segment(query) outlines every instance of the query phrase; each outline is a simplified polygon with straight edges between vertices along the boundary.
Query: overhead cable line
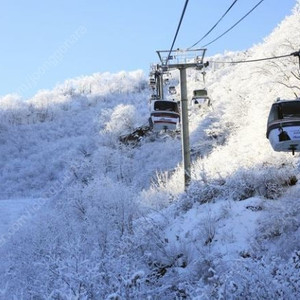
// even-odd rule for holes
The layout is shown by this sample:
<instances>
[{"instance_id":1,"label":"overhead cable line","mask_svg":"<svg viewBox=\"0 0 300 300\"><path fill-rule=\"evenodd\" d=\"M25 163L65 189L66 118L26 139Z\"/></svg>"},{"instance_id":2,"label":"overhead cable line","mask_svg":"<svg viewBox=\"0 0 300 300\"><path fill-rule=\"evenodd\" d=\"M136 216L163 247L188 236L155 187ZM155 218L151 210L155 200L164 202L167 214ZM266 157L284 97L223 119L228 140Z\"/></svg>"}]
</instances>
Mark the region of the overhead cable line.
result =
<instances>
[{"instance_id":1,"label":"overhead cable line","mask_svg":"<svg viewBox=\"0 0 300 300\"><path fill-rule=\"evenodd\" d=\"M300 49L299 51L284 55L270 57L257 59L248 60L234 61L227 61L229 62L223 61L211 61L214 63L223 63L234 64L245 63L256 62L270 60L278 59L290 56L298 56L300 59Z\"/></svg>"},{"instance_id":2,"label":"overhead cable line","mask_svg":"<svg viewBox=\"0 0 300 300\"><path fill-rule=\"evenodd\" d=\"M180 29L181 24L186 10L189 0L186 0L181 16L176 32L170 49L169 53L167 57L166 64L167 64L170 57L170 55L173 49L178 33Z\"/></svg>"},{"instance_id":3,"label":"overhead cable line","mask_svg":"<svg viewBox=\"0 0 300 300\"><path fill-rule=\"evenodd\" d=\"M265 0L262 0L260 1L245 15L240 19L233 25L227 30L222 34L210 42L203 46L202 46L203 48L206 47L216 41L220 38L224 36L226 34L242 21L244 19L255 9Z\"/></svg>"},{"instance_id":4,"label":"overhead cable line","mask_svg":"<svg viewBox=\"0 0 300 300\"><path fill-rule=\"evenodd\" d=\"M234 0L234 1L222 16L212 28L199 40L187 49L189 50L194 47L198 44L213 31L213 30L220 22L232 8L236 3L239 0Z\"/></svg>"}]
</instances>

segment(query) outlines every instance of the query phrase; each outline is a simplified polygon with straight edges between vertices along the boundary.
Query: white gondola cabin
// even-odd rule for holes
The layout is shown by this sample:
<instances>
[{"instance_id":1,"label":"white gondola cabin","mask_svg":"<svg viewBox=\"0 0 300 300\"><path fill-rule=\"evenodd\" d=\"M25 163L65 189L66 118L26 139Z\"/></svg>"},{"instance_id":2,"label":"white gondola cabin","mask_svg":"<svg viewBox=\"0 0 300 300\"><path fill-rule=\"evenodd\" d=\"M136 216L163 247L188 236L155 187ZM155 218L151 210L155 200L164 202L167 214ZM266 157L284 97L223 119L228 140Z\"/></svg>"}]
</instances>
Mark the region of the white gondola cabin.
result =
<instances>
[{"instance_id":1,"label":"white gondola cabin","mask_svg":"<svg viewBox=\"0 0 300 300\"><path fill-rule=\"evenodd\" d=\"M275 152L276 151L291 152L294 154L295 151L300 151L300 99L296 100L279 100L272 105L269 115L268 119L266 136L269 140Z\"/></svg>"},{"instance_id":2,"label":"white gondola cabin","mask_svg":"<svg viewBox=\"0 0 300 300\"><path fill-rule=\"evenodd\" d=\"M169 130L175 130L178 128L180 117L179 109L178 104L177 102L168 100L156 100L151 102L151 111L149 120L150 126L154 131Z\"/></svg>"},{"instance_id":3,"label":"white gondola cabin","mask_svg":"<svg viewBox=\"0 0 300 300\"><path fill-rule=\"evenodd\" d=\"M168 88L169 94L173 95L177 93L175 86L169 86L169 90Z\"/></svg>"},{"instance_id":4,"label":"white gondola cabin","mask_svg":"<svg viewBox=\"0 0 300 300\"><path fill-rule=\"evenodd\" d=\"M156 82L155 78L150 77L149 80L149 85L151 88L155 88L156 84Z\"/></svg>"},{"instance_id":5,"label":"white gondola cabin","mask_svg":"<svg viewBox=\"0 0 300 300\"><path fill-rule=\"evenodd\" d=\"M150 102L153 100L157 100L158 98L159 97L155 94L152 94L150 97Z\"/></svg>"},{"instance_id":6,"label":"white gondola cabin","mask_svg":"<svg viewBox=\"0 0 300 300\"><path fill-rule=\"evenodd\" d=\"M209 97L206 89L197 89L199 90L194 90L193 93L192 101L191 102L192 106L196 107L200 107L204 105L209 106L210 106L210 99Z\"/></svg>"}]
</instances>

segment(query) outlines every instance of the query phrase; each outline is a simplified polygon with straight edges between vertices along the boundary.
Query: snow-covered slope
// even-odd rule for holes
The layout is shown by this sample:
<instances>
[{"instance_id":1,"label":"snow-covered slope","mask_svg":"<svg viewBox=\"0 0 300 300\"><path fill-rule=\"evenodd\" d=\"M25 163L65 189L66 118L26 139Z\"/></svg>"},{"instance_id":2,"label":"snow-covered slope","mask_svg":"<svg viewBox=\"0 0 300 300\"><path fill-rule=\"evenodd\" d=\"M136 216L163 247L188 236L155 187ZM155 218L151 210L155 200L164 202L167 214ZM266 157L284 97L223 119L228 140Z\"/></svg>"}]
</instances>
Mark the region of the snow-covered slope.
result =
<instances>
[{"instance_id":1,"label":"snow-covered slope","mask_svg":"<svg viewBox=\"0 0 300 300\"><path fill-rule=\"evenodd\" d=\"M211 64L207 70L206 83L212 99L212 107L205 109L190 109L190 130L193 165L191 186L184 193L180 137L175 134L148 134L136 145L127 145L120 142L119 137L146 123L148 118L148 98L150 93L145 76L140 71L99 74L67 81L52 91L40 91L33 99L22 101L12 94L0 99L0 194L2 212L0 239L1 262L0 296L6 299L296 299L300 289L300 246L299 161L299 154L274 153L265 136L267 115L271 104L278 97L294 98L299 92L299 79L291 74L300 74L296 57L252 63L234 65L220 62L224 61L261 58L286 54L299 50L300 8L298 3L292 15L286 18L265 41L244 52L228 53L209 58ZM200 85L194 70L189 70L188 77L189 94ZM173 77L179 76L174 70Z\"/></svg>"}]
</instances>

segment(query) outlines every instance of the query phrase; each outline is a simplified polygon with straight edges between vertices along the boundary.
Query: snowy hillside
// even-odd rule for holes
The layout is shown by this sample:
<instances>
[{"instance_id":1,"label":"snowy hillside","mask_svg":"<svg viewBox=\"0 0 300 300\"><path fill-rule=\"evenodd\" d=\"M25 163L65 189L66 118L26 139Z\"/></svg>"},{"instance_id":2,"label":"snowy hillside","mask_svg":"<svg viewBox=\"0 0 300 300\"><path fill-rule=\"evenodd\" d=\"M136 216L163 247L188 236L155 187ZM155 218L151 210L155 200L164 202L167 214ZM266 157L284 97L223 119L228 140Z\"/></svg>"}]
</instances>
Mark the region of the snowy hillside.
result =
<instances>
[{"instance_id":1,"label":"snowy hillside","mask_svg":"<svg viewBox=\"0 0 300 300\"><path fill-rule=\"evenodd\" d=\"M141 71L97 74L68 81L50 91L41 91L32 99L23 101L13 94L0 99L0 196L1 206L0 241L0 299L167 299L297 299L300 289L300 215L299 154L274 152L266 138L266 124L270 106L277 97L294 99L296 94L300 96L299 64L296 57L245 64L228 64L223 62L283 55L298 51L300 47L300 5L261 43L244 52L228 53L208 58L211 62L206 74L206 85L212 100L212 107L203 109L189 108L192 163L192 181L187 191L183 191L183 172L181 162L181 143L179 134L148 134L135 144L120 143L119 137L147 123L149 91L146 77ZM202 84L194 70L188 70L189 95ZM172 71L173 79L178 77L177 71Z\"/></svg>"}]
</instances>

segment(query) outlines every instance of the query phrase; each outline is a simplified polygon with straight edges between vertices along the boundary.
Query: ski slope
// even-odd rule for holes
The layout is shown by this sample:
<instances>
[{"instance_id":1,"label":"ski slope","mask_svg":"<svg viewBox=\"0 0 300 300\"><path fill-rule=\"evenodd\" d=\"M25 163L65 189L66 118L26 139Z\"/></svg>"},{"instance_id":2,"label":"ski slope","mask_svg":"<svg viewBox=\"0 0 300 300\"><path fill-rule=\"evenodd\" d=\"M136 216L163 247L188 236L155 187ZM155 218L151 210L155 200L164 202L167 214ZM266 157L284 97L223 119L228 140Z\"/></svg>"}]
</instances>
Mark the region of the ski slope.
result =
<instances>
[{"instance_id":1,"label":"ski slope","mask_svg":"<svg viewBox=\"0 0 300 300\"><path fill-rule=\"evenodd\" d=\"M10 239L19 231L21 230L23 226L28 226L31 220L34 216L41 208L44 202L40 198L39 200L35 199L2 199L0 202L0 221L1 219L0 228L0 242L2 247L5 243L9 243Z\"/></svg>"}]
</instances>

